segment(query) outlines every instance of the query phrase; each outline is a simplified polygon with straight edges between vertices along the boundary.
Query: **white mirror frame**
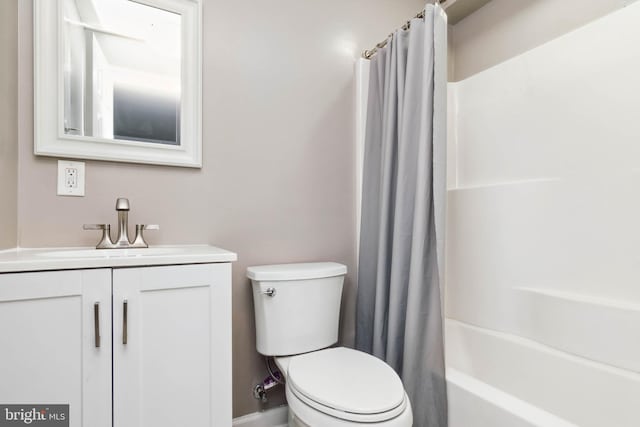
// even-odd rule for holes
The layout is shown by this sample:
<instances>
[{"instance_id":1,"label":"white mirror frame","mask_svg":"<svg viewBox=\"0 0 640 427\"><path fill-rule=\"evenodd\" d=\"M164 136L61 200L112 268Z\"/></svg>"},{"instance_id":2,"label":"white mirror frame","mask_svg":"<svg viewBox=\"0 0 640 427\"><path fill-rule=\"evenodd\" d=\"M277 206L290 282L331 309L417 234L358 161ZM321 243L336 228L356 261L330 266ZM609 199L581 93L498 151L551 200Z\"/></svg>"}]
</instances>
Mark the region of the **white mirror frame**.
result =
<instances>
[{"instance_id":1,"label":"white mirror frame","mask_svg":"<svg viewBox=\"0 0 640 427\"><path fill-rule=\"evenodd\" d=\"M62 51L62 0L34 0L34 151L36 155L122 162L153 164L202 168L202 101L201 40L202 0L135 0L136 2L176 13L181 16L182 30L181 109L180 146L175 146L122 140L70 135L65 134L63 127L64 104L63 89L64 81L62 71L63 64Z\"/></svg>"}]
</instances>

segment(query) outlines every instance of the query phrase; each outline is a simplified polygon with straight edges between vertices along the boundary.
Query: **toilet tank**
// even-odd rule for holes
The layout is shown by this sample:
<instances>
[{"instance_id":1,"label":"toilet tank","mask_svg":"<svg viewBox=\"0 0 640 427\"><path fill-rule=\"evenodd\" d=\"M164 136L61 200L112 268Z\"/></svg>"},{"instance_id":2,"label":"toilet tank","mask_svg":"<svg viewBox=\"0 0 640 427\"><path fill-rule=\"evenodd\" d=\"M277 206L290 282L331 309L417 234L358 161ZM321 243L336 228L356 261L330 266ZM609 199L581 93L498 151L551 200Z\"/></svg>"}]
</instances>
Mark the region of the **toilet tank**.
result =
<instances>
[{"instance_id":1,"label":"toilet tank","mask_svg":"<svg viewBox=\"0 0 640 427\"><path fill-rule=\"evenodd\" d=\"M256 266L247 268L247 275L252 281L256 328L256 345L259 353L269 356L280 356L304 353L327 347L337 342L338 336L340 307L343 283L347 268L341 264L330 262Z\"/></svg>"}]
</instances>

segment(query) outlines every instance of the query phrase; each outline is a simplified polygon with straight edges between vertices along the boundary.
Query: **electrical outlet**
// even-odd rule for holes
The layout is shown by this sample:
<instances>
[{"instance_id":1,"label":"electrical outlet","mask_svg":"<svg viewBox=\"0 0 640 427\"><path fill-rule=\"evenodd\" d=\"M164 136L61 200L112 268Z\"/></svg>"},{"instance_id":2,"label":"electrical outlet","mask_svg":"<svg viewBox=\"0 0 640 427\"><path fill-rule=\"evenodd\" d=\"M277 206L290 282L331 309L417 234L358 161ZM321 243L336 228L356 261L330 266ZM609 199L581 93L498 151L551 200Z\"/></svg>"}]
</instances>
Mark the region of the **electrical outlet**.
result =
<instances>
[{"instance_id":1,"label":"electrical outlet","mask_svg":"<svg viewBox=\"0 0 640 427\"><path fill-rule=\"evenodd\" d=\"M85 163L59 160L58 165L57 195L66 196L85 196Z\"/></svg>"}]
</instances>

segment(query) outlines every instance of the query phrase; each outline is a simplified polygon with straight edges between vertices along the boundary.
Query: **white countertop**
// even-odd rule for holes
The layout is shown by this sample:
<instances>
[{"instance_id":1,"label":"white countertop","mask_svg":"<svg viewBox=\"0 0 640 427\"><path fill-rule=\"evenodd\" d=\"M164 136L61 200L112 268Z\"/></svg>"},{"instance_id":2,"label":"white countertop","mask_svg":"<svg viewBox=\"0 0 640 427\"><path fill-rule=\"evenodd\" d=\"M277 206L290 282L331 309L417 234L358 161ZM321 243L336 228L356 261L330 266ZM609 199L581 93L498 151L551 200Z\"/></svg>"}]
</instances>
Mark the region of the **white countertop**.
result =
<instances>
[{"instance_id":1,"label":"white countertop","mask_svg":"<svg viewBox=\"0 0 640 427\"><path fill-rule=\"evenodd\" d=\"M149 248L129 249L96 249L91 247L73 248L37 248L31 249L19 248L0 251L0 273L31 271L118 267L166 265L204 263L232 262L237 260L237 255L232 252L212 246L204 245L180 245L176 246L154 246Z\"/></svg>"}]
</instances>

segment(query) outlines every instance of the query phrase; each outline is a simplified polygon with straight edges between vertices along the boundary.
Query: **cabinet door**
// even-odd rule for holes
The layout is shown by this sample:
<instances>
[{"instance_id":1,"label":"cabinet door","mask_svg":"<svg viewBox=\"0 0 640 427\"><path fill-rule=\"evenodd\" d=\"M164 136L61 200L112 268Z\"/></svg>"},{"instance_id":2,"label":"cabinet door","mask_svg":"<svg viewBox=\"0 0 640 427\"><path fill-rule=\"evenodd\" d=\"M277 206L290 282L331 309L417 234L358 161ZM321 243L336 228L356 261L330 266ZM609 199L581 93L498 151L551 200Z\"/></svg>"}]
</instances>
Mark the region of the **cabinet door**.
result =
<instances>
[{"instance_id":1,"label":"cabinet door","mask_svg":"<svg viewBox=\"0 0 640 427\"><path fill-rule=\"evenodd\" d=\"M109 269L83 270L9 274L0 274L0 404L69 404L69 419L71 427L111 427L111 274ZM100 343L96 347L96 312L98 316Z\"/></svg>"},{"instance_id":2,"label":"cabinet door","mask_svg":"<svg viewBox=\"0 0 640 427\"><path fill-rule=\"evenodd\" d=\"M118 269L113 271L114 395L114 427L168 427L185 426L194 427L231 426L231 267L229 263Z\"/></svg>"}]
</instances>

